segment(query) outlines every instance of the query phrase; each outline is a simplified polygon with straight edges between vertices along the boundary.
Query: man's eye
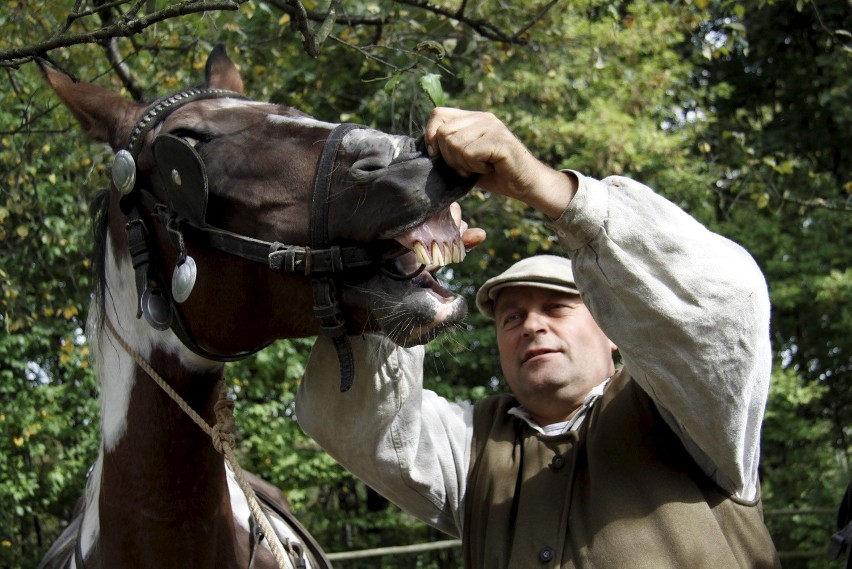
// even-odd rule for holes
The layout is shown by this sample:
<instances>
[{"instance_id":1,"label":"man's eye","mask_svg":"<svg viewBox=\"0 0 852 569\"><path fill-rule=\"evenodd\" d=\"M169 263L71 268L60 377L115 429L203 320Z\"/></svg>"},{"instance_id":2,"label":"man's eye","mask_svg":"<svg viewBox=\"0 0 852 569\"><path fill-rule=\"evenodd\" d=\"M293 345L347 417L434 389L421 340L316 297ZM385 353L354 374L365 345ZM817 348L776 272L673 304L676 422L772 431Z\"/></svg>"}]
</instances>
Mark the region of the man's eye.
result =
<instances>
[{"instance_id":1,"label":"man's eye","mask_svg":"<svg viewBox=\"0 0 852 569\"><path fill-rule=\"evenodd\" d=\"M504 328L509 328L517 324L520 320L520 315L516 313L512 313L505 315L502 321Z\"/></svg>"}]
</instances>

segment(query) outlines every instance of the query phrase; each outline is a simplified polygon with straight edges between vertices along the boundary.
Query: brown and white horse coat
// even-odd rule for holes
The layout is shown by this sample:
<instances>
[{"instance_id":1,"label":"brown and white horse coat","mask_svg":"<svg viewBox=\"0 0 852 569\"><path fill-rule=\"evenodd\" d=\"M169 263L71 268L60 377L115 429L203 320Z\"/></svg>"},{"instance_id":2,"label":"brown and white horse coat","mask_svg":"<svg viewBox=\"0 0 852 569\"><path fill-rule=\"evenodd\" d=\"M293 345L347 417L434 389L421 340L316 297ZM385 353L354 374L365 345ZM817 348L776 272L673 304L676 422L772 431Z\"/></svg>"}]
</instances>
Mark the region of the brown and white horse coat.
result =
<instances>
[{"instance_id":1,"label":"brown and white horse coat","mask_svg":"<svg viewBox=\"0 0 852 569\"><path fill-rule=\"evenodd\" d=\"M317 120L291 108L225 95L176 105L144 130L134 164L137 180L130 196L142 191L148 200L129 200L114 188L101 201L101 288L91 307L88 332L101 389L101 450L90 475L81 514L44 561L43 567L149 567L260 568L276 566L263 539L252 561L252 524L245 498L210 439L153 381L121 344L109 326L207 422L213 425L225 361L258 350L275 339L312 336L324 331L313 309L317 299L315 282L303 271L272 270L269 265L211 245L193 234L237 235L249 242L284 244L303 253L310 264L313 225L312 194L326 143L338 125ZM401 345L424 343L465 315L464 301L441 286L430 271L465 256L459 230L465 228L449 205L468 191L473 182L457 177L410 138L357 127L341 137L328 177L329 193L324 209L327 243L376 261L333 274L326 284L347 334L382 332ZM75 82L63 74L45 67L46 79L92 138L110 143L115 151L126 148L150 109L95 85ZM177 211L175 195L152 150L157 139L171 135L193 150L210 186L193 213ZM175 325L155 327L139 316L141 291L161 285L169 309L184 326L180 336ZM217 47L207 63L207 87L242 92L242 80L223 50ZM168 296L171 273L190 255L198 271L188 298L181 303ZM276 531L304 551L306 567L326 566L321 552L311 553L310 542L296 524L277 518ZM140 273L127 224L133 215L143 227L150 269ZM179 166L170 173L179 186Z\"/></svg>"}]
</instances>

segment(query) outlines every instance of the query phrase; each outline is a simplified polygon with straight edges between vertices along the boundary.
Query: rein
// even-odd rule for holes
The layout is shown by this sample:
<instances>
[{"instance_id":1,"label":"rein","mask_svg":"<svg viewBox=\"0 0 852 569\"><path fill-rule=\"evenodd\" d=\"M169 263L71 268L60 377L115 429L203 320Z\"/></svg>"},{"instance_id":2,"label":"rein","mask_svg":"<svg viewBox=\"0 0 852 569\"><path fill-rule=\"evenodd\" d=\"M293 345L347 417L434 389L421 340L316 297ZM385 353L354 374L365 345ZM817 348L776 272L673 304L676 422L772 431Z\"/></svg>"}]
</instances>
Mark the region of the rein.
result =
<instances>
[{"instance_id":1,"label":"rein","mask_svg":"<svg viewBox=\"0 0 852 569\"><path fill-rule=\"evenodd\" d=\"M289 569L284 558L285 553L297 568L306 566L301 546L290 542L288 538L281 540L273 528L256 495L234 455L235 438L232 432L234 425L233 410L234 402L227 397L227 391L223 381L220 392L220 396L214 406L216 424L211 427L152 367L142 356L131 347L117 331L108 317L103 321L110 334L143 371L211 438L215 449L222 454L234 472L236 479L246 498L254 520L259 524L260 530L267 541L272 555L280 569Z\"/></svg>"}]
</instances>

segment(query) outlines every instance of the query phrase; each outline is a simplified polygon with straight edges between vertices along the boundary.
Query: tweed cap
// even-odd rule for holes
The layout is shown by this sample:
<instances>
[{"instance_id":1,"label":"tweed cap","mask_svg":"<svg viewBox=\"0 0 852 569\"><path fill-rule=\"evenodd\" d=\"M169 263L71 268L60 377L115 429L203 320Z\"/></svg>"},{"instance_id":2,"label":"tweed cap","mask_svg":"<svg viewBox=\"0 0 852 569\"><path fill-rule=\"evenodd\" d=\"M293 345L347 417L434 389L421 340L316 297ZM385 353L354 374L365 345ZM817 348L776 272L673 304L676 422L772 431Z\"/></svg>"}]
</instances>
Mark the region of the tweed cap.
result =
<instances>
[{"instance_id":1,"label":"tweed cap","mask_svg":"<svg viewBox=\"0 0 852 569\"><path fill-rule=\"evenodd\" d=\"M507 287L537 287L565 292L571 294L580 294L574 280L571 262L568 258L551 255L537 255L518 261L501 274L486 281L478 291L476 297L476 304L480 312L490 319L494 319L494 303L500 290Z\"/></svg>"}]
</instances>

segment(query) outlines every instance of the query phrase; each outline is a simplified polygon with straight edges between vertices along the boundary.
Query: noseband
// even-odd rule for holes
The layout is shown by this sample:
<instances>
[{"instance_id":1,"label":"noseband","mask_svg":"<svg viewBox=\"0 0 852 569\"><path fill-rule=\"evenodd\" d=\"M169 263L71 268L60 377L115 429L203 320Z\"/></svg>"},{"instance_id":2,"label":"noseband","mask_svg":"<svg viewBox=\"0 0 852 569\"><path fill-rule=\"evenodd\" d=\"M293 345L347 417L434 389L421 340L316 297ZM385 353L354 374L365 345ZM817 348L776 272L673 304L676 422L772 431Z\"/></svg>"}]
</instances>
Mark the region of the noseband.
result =
<instances>
[{"instance_id":1,"label":"noseband","mask_svg":"<svg viewBox=\"0 0 852 569\"><path fill-rule=\"evenodd\" d=\"M195 260L187 254L185 240L265 264L271 269L304 275L310 279L314 298L314 313L322 334L331 337L337 350L341 373L341 392L351 388L354 375L354 362L346 329L346 320L334 295L340 278L345 271L374 267L383 270L381 254L363 247L330 245L328 235L328 200L338 149L347 132L364 126L348 123L337 126L326 141L315 176L310 214L311 245L307 247L263 241L210 226L205 221L208 193L208 180L204 164L194 147L182 138L167 134L155 137L152 148L158 172L165 189L168 204L159 200L136 179L136 167L145 136L175 110L193 101L217 98L247 98L238 93L215 88L192 88L161 99L150 105L134 128L126 148L117 152L112 167L113 185L121 195L121 208L127 217L126 231L135 274L138 297L137 318L144 316L151 326L159 330L172 329L185 346L200 356L220 362L240 360L264 348L267 344L252 350L230 355L215 354L201 347L194 339L176 306L186 300L192 291L196 276ZM167 290L149 270L152 254L148 246L147 231L141 211L147 211L166 227L170 242L179 251L171 288ZM390 275L396 278L410 278L415 275Z\"/></svg>"}]
</instances>

